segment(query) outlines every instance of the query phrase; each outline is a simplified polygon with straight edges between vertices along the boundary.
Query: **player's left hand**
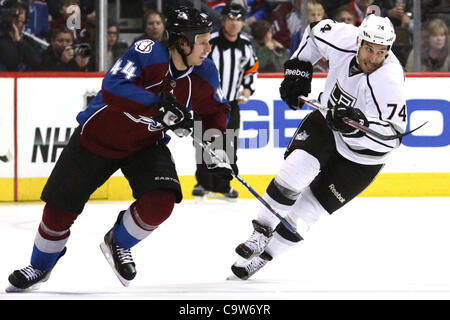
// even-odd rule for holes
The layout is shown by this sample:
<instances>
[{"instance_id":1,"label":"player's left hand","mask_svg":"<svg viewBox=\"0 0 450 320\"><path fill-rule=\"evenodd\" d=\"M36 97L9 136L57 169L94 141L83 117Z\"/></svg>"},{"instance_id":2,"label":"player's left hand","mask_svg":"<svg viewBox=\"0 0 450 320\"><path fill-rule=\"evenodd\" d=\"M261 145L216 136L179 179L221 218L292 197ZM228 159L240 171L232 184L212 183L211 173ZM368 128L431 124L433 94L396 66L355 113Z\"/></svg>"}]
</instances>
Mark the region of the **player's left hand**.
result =
<instances>
[{"instance_id":1,"label":"player's left hand","mask_svg":"<svg viewBox=\"0 0 450 320\"><path fill-rule=\"evenodd\" d=\"M356 108L339 105L336 105L331 109L327 112L326 119L329 127L334 130L342 133L347 136L355 137L361 137L365 135L365 133L346 124L342 119L347 118L353 120L363 125L368 127L369 123L365 115L360 109Z\"/></svg>"},{"instance_id":2,"label":"player's left hand","mask_svg":"<svg viewBox=\"0 0 450 320\"><path fill-rule=\"evenodd\" d=\"M167 129L172 130L177 136L182 137L188 136L192 131L194 123L192 116L188 109L183 105L177 101L173 95L169 93L163 93L162 100L159 104L158 111L154 119L163 125Z\"/></svg>"}]
</instances>

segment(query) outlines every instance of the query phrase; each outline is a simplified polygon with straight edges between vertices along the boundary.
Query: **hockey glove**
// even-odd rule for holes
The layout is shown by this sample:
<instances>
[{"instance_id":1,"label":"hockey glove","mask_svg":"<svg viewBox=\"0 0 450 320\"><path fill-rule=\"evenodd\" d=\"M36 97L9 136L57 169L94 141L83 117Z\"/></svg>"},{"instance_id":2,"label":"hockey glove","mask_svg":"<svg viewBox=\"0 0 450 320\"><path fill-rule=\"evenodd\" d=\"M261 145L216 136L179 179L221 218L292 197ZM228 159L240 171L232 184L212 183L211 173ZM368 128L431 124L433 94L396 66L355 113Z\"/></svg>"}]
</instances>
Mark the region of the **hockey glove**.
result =
<instances>
[{"instance_id":1,"label":"hockey glove","mask_svg":"<svg viewBox=\"0 0 450 320\"><path fill-rule=\"evenodd\" d=\"M168 93L163 93L162 100L159 104L157 113L154 119L163 125L165 129L172 130L177 136L182 137L188 136L192 131L194 124L191 114L187 108L176 100L176 99L172 94Z\"/></svg>"},{"instance_id":2,"label":"hockey glove","mask_svg":"<svg viewBox=\"0 0 450 320\"><path fill-rule=\"evenodd\" d=\"M311 85L313 70L311 62L301 61L296 58L289 60L284 63L284 73L285 77L280 86L279 90L281 99L292 109L295 110L299 107L302 109L303 103L298 101L298 96L302 95L307 96L311 91Z\"/></svg>"},{"instance_id":3,"label":"hockey glove","mask_svg":"<svg viewBox=\"0 0 450 320\"><path fill-rule=\"evenodd\" d=\"M233 179L233 172L236 176L238 173L238 168L235 161L234 156L234 144L231 142L227 142L226 135L212 137L211 142L205 142L206 147L204 151L204 161L211 174L215 176L219 179L229 181ZM212 190L218 192L228 192L228 190ZM214 153L214 157L210 152Z\"/></svg>"},{"instance_id":4,"label":"hockey glove","mask_svg":"<svg viewBox=\"0 0 450 320\"><path fill-rule=\"evenodd\" d=\"M343 133L344 136L357 138L365 135L365 133L355 128L350 126L343 121L343 118L347 118L355 121L363 125L368 127L369 123L365 115L360 109L351 107L336 105L331 109L327 112L326 119L329 127L334 130Z\"/></svg>"}]
</instances>

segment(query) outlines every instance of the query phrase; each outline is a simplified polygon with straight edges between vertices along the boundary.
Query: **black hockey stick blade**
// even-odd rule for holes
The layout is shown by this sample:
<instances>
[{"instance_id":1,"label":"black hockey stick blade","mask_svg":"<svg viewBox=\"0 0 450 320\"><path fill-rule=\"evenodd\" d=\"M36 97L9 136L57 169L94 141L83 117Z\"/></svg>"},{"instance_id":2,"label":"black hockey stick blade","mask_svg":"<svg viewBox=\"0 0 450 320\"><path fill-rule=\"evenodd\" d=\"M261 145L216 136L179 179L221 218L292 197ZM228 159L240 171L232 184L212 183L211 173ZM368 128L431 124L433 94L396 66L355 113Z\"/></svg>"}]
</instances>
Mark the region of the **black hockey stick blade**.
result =
<instances>
[{"instance_id":1,"label":"black hockey stick blade","mask_svg":"<svg viewBox=\"0 0 450 320\"><path fill-rule=\"evenodd\" d=\"M424 126L428 121L422 124L416 128L412 130L406 132L393 135L384 135L373 130L353 120L344 117L343 121L350 126L355 128L366 133L367 134L384 141L393 140L398 139L404 136L408 135ZM298 99L302 102L307 104L318 110L323 111L328 111L330 108L325 107L318 103L309 100L303 96L299 96Z\"/></svg>"},{"instance_id":2,"label":"black hockey stick blade","mask_svg":"<svg viewBox=\"0 0 450 320\"><path fill-rule=\"evenodd\" d=\"M343 121L350 126L351 126L364 132L367 134L384 141L393 140L398 139L404 136L408 135L424 126L424 125L428 123L428 121L425 122L416 128L412 130L406 132L393 135L384 135L372 130L369 128L353 120L344 117Z\"/></svg>"}]
</instances>

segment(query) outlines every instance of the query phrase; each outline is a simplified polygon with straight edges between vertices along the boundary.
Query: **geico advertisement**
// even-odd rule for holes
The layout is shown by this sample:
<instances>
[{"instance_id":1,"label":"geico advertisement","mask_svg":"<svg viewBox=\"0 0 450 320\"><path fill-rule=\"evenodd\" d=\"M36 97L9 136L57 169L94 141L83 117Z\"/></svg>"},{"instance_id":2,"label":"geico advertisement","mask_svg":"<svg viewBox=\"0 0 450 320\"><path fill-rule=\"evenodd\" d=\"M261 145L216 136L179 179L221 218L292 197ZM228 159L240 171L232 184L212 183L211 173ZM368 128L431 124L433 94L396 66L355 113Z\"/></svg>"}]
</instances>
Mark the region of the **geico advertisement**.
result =
<instances>
[{"instance_id":1,"label":"geico advertisement","mask_svg":"<svg viewBox=\"0 0 450 320\"><path fill-rule=\"evenodd\" d=\"M88 100L101 87L101 78L76 79L25 78L18 81L18 177L44 177L49 175L59 155L77 124L75 117L85 107ZM403 139L401 147L393 153L392 157L382 172L450 172L450 165L448 161L450 154L450 102L446 88L448 78L406 78L406 84L408 115L408 130L428 121L427 125ZM256 91L249 102L241 106L240 148L238 152L238 163L241 174L276 174L283 159L283 153L301 120L312 110L307 108L297 111L291 110L280 100L278 90L281 79L268 79L258 78L256 85ZM181 138L173 137L169 145L174 156L179 175L192 175L195 170L195 155L191 137ZM325 79L313 79L313 91L309 97L316 98L323 87Z\"/></svg>"}]
</instances>

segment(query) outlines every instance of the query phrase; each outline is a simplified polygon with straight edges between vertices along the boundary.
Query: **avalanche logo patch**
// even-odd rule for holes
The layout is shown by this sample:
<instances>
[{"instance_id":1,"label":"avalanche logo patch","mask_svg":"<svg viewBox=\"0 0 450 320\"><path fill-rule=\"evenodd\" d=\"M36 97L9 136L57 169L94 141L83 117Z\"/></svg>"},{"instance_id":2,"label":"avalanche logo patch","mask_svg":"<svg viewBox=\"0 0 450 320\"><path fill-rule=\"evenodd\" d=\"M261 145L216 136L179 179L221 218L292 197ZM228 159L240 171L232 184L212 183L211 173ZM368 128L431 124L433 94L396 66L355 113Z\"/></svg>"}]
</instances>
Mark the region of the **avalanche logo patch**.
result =
<instances>
[{"instance_id":1,"label":"avalanche logo patch","mask_svg":"<svg viewBox=\"0 0 450 320\"><path fill-rule=\"evenodd\" d=\"M339 105L349 107L354 107L355 104L357 99L345 91L343 90L338 81L336 81L336 83L330 94L330 96L328 100L328 108L332 108L337 105Z\"/></svg>"},{"instance_id":2,"label":"avalanche logo patch","mask_svg":"<svg viewBox=\"0 0 450 320\"><path fill-rule=\"evenodd\" d=\"M139 118L137 118L126 112L124 112L125 115L133 121L137 123L142 123L146 125L148 125L148 130L152 132L157 131L163 130L164 128L164 126L163 125L152 118L151 117L139 116Z\"/></svg>"},{"instance_id":3,"label":"avalanche logo patch","mask_svg":"<svg viewBox=\"0 0 450 320\"><path fill-rule=\"evenodd\" d=\"M150 53L152 50L153 45L155 44L154 41L153 41L149 39L143 39L145 40L141 40L135 43L135 50L142 53Z\"/></svg>"}]
</instances>

